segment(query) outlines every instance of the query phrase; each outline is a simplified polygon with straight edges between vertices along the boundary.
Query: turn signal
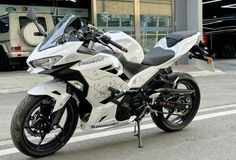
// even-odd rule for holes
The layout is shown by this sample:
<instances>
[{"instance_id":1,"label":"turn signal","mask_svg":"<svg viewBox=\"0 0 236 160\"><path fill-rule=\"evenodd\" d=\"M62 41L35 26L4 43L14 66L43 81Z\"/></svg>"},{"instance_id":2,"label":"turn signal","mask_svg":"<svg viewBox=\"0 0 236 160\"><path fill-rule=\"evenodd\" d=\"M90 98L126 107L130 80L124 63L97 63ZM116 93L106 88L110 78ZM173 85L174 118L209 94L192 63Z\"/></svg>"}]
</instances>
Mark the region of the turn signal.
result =
<instances>
[{"instance_id":1,"label":"turn signal","mask_svg":"<svg viewBox=\"0 0 236 160\"><path fill-rule=\"evenodd\" d=\"M212 58L211 57L207 57L207 64L212 64Z\"/></svg>"}]
</instances>

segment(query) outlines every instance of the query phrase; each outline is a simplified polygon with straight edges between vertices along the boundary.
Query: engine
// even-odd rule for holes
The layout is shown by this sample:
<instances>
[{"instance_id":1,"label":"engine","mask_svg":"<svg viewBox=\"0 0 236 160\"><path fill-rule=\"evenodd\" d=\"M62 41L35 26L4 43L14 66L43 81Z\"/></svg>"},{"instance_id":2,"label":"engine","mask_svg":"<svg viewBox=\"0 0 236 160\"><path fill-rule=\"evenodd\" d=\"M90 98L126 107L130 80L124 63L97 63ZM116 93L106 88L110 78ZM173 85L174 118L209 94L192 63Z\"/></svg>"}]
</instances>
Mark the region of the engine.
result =
<instances>
[{"instance_id":1,"label":"engine","mask_svg":"<svg viewBox=\"0 0 236 160\"><path fill-rule=\"evenodd\" d=\"M134 93L130 95L126 95L122 100L120 104L120 105L117 106L116 117L117 120L119 121L123 121L129 119L132 115L138 116L143 112L145 104L145 100L143 99L143 95L140 93Z\"/></svg>"}]
</instances>

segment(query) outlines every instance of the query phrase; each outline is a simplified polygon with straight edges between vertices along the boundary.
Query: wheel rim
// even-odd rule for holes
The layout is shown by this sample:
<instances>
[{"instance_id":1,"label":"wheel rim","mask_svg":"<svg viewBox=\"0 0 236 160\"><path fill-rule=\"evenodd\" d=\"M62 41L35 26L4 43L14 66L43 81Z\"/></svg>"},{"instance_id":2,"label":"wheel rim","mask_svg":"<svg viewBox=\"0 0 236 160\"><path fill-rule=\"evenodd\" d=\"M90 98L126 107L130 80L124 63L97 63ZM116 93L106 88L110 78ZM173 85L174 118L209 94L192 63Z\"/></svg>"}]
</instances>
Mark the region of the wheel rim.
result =
<instances>
[{"instance_id":1,"label":"wheel rim","mask_svg":"<svg viewBox=\"0 0 236 160\"><path fill-rule=\"evenodd\" d=\"M27 116L26 116L23 128L23 137L25 141L27 146L32 150L38 152L42 151L43 152L55 149L60 146L63 145L62 143L69 133L69 131L71 128L73 123L74 117L72 111L72 107L70 103L66 104L65 111L61 120L59 124L55 130L50 129L50 122L52 121L51 116L52 118L52 111L55 104L54 100L49 98L41 100L34 106L33 106L31 110Z\"/></svg>"},{"instance_id":2,"label":"wheel rim","mask_svg":"<svg viewBox=\"0 0 236 160\"><path fill-rule=\"evenodd\" d=\"M174 101L180 103L186 103L185 109L181 110L162 107L162 111L165 112L169 113L165 115L163 114L164 119L169 125L174 126L178 126L183 124L190 116L191 115L194 108L195 107L196 95L197 94L193 93L189 95L185 95L177 97L170 97L166 100ZM193 86L189 83L186 81L181 81L177 83L175 88L178 89L183 89L194 90L194 86Z\"/></svg>"}]
</instances>

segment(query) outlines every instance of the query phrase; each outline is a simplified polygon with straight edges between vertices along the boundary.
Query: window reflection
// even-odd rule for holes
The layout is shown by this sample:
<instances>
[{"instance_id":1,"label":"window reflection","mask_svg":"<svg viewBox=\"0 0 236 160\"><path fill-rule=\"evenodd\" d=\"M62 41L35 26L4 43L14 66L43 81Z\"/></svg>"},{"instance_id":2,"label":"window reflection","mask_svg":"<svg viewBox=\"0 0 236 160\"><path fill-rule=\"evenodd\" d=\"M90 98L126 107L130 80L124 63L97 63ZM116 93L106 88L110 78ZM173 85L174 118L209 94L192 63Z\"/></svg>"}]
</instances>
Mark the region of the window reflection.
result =
<instances>
[{"instance_id":1,"label":"window reflection","mask_svg":"<svg viewBox=\"0 0 236 160\"><path fill-rule=\"evenodd\" d=\"M147 51L152 48L160 39L164 37L171 32L172 32L172 1L170 0L141 0L141 9L140 7L141 13L140 17L141 35L141 44L143 47L145 52L149 52Z\"/></svg>"},{"instance_id":2,"label":"window reflection","mask_svg":"<svg viewBox=\"0 0 236 160\"><path fill-rule=\"evenodd\" d=\"M155 45L157 41L171 32L172 32L172 0L140 0L140 27L141 31L140 35L141 37L141 43L142 47L146 50L150 49ZM134 37L135 33L135 28L134 23L135 19L134 14L134 0L97 0L97 23L98 27L99 27L105 31L114 30L120 30Z\"/></svg>"},{"instance_id":3,"label":"window reflection","mask_svg":"<svg viewBox=\"0 0 236 160\"><path fill-rule=\"evenodd\" d=\"M120 1L114 0L98 0L97 3L97 10L98 8L97 17L97 26L106 31L113 30L120 30L124 32L130 34L128 35L134 36L134 1L132 0L124 0Z\"/></svg>"}]
</instances>

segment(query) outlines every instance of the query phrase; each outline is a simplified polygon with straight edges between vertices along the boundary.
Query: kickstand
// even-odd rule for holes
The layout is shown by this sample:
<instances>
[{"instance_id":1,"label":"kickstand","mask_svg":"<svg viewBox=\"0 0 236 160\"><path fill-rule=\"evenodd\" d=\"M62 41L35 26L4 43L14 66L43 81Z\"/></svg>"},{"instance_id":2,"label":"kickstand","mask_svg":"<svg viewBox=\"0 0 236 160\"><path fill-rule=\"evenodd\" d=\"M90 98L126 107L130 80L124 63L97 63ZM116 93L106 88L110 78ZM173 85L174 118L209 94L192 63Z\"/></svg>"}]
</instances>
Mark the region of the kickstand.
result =
<instances>
[{"instance_id":1,"label":"kickstand","mask_svg":"<svg viewBox=\"0 0 236 160\"><path fill-rule=\"evenodd\" d=\"M137 136L139 141L139 146L137 147L142 148L143 148L143 145L141 135L140 122L142 120L138 119L136 120L135 121L134 132L134 136ZM137 130L136 128L137 126Z\"/></svg>"}]
</instances>

